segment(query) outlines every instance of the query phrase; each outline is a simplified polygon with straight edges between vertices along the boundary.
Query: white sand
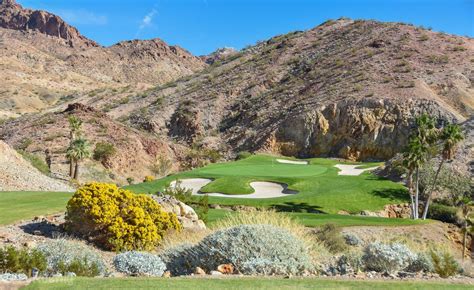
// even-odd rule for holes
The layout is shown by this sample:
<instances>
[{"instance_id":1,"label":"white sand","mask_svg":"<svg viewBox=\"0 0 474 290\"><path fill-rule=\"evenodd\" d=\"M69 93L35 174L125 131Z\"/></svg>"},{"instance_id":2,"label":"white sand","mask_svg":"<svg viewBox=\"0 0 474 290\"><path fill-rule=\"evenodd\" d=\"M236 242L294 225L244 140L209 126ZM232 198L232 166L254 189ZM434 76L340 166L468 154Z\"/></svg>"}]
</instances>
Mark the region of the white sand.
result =
<instances>
[{"instance_id":1,"label":"white sand","mask_svg":"<svg viewBox=\"0 0 474 290\"><path fill-rule=\"evenodd\" d=\"M278 183L268 182L251 182L250 185L255 191L254 193L250 194L231 195L227 194L217 193L206 193L207 195L212 196L220 197L239 198L269 198L284 197L293 194L298 193L287 189L287 186ZM181 187L187 188L192 190L193 195L203 195L203 193L199 193L200 189L204 186L213 181L209 179L197 178L192 179L185 179L181 180ZM169 186L173 187L177 184L174 180Z\"/></svg>"},{"instance_id":2,"label":"white sand","mask_svg":"<svg viewBox=\"0 0 474 290\"><path fill-rule=\"evenodd\" d=\"M374 167L361 169L355 168L361 165L348 165L338 164L334 166L339 169L338 175L357 176L361 174L366 171L370 171L375 169L379 167Z\"/></svg>"},{"instance_id":3,"label":"white sand","mask_svg":"<svg viewBox=\"0 0 474 290\"><path fill-rule=\"evenodd\" d=\"M290 160L280 159L276 159L277 162L282 163L289 164L306 165L308 164L308 161L298 161Z\"/></svg>"}]
</instances>

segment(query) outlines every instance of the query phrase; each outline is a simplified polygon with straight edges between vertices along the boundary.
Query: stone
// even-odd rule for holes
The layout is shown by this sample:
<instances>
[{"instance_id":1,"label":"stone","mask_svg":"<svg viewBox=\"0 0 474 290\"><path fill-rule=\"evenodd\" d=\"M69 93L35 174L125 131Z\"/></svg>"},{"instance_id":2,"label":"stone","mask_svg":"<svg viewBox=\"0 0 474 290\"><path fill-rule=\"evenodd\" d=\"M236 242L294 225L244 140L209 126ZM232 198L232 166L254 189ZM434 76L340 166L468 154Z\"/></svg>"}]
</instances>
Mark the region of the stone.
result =
<instances>
[{"instance_id":1,"label":"stone","mask_svg":"<svg viewBox=\"0 0 474 290\"><path fill-rule=\"evenodd\" d=\"M169 271L165 271L162 276L164 278L170 278L171 276L171 272Z\"/></svg>"},{"instance_id":2,"label":"stone","mask_svg":"<svg viewBox=\"0 0 474 290\"><path fill-rule=\"evenodd\" d=\"M193 208L180 201L173 197L168 195L152 195L152 198L161 205L163 209L167 212L174 213L182 225L184 229L195 230L201 230L206 229L205 223L201 220L199 218Z\"/></svg>"},{"instance_id":3,"label":"stone","mask_svg":"<svg viewBox=\"0 0 474 290\"><path fill-rule=\"evenodd\" d=\"M211 271L210 274L212 276L219 276L223 275L221 272L217 271Z\"/></svg>"},{"instance_id":4,"label":"stone","mask_svg":"<svg viewBox=\"0 0 474 290\"><path fill-rule=\"evenodd\" d=\"M198 267L196 267L194 273L194 274L199 275L206 275L206 273L202 268Z\"/></svg>"},{"instance_id":5,"label":"stone","mask_svg":"<svg viewBox=\"0 0 474 290\"><path fill-rule=\"evenodd\" d=\"M233 274L234 272L234 266L231 264L222 264L217 267L217 271L218 271L224 274Z\"/></svg>"}]
</instances>

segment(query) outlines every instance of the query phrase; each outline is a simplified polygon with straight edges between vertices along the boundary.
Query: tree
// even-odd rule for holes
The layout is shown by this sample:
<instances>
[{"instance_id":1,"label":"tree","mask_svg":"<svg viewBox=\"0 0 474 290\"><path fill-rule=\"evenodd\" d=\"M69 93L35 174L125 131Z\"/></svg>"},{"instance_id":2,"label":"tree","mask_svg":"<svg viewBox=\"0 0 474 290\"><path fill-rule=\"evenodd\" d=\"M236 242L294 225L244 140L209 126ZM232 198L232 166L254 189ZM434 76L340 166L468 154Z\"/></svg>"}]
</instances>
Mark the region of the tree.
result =
<instances>
[{"instance_id":1,"label":"tree","mask_svg":"<svg viewBox=\"0 0 474 290\"><path fill-rule=\"evenodd\" d=\"M460 210L462 221L463 243L462 258L463 262L466 253L467 245L467 237L469 233L472 233L473 229L473 221L471 217L472 212L473 214L474 207L474 203L472 199L472 196L467 196L463 198L463 199L460 203L461 210Z\"/></svg>"},{"instance_id":2,"label":"tree","mask_svg":"<svg viewBox=\"0 0 474 290\"><path fill-rule=\"evenodd\" d=\"M404 154L404 158L403 163L408 172L407 185L410 192L411 201L412 217L414 219L419 219L420 177L420 169L430 156L433 153L432 146L436 139L437 133L436 135L435 119L425 114L423 114L415 119L416 128L415 132L411 137L408 145Z\"/></svg>"},{"instance_id":3,"label":"tree","mask_svg":"<svg viewBox=\"0 0 474 290\"><path fill-rule=\"evenodd\" d=\"M81 120L77 117L73 115L72 115L68 117L68 119L70 130L70 147L74 141L82 135L82 130L81 132L82 126L82 120ZM67 159L68 157L69 163L69 176L72 178L74 175L74 160L73 160L71 155L70 154L66 154Z\"/></svg>"},{"instance_id":4,"label":"tree","mask_svg":"<svg viewBox=\"0 0 474 290\"><path fill-rule=\"evenodd\" d=\"M432 184L429 189L427 198L426 200L422 218L426 219L428 212L429 206L432 198L433 192L435 188L438 181L439 173L440 173L444 163L453 159L458 145L464 138L462 131L459 125L453 124L449 124L444 127L439 137L440 141L442 142L441 159Z\"/></svg>"},{"instance_id":5,"label":"tree","mask_svg":"<svg viewBox=\"0 0 474 290\"><path fill-rule=\"evenodd\" d=\"M67 156L69 156L75 163L74 175L73 178L77 180L79 176L79 168L80 162L81 162L85 159L90 158L92 154L90 148L90 146L87 140L81 137L79 138L74 140L71 144L67 151Z\"/></svg>"}]
</instances>

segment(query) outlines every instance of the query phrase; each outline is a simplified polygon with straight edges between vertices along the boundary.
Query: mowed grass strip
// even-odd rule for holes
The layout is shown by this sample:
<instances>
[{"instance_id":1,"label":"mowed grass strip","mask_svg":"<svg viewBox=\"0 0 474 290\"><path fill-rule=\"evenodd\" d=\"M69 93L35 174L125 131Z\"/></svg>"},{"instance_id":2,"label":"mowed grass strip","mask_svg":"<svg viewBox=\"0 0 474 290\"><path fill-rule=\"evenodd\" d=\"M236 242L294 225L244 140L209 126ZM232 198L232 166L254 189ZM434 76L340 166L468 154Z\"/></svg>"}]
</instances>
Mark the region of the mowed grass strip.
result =
<instances>
[{"instance_id":1,"label":"mowed grass strip","mask_svg":"<svg viewBox=\"0 0 474 290\"><path fill-rule=\"evenodd\" d=\"M39 215L44 215L51 214L65 210L67 202L71 197L73 193L51 192L0 192L0 225L10 224L20 220L29 219Z\"/></svg>"},{"instance_id":2,"label":"mowed grass strip","mask_svg":"<svg viewBox=\"0 0 474 290\"><path fill-rule=\"evenodd\" d=\"M265 277L260 278L250 277L243 277L235 278L230 278L99 278L61 278L57 279L53 278L45 280L38 280L21 289L32 290L67 289L168 289L204 289L208 290L217 289L325 289L370 289L374 290L378 289L389 290L408 289L406 290L417 289L437 290L446 289L454 290L461 289L472 289L472 285L464 284L458 284L447 281L446 282L404 281L365 281L312 278L293 278L289 279Z\"/></svg>"},{"instance_id":3,"label":"mowed grass strip","mask_svg":"<svg viewBox=\"0 0 474 290\"><path fill-rule=\"evenodd\" d=\"M360 216L329 214L301 213L284 213L295 219L300 223L307 227L318 227L330 223L341 227L362 226L405 226L425 224L433 221L427 220L418 220L395 218L369 217ZM236 214L236 212L223 209L210 209L207 218L207 223L210 227L217 221L226 217L226 216Z\"/></svg>"},{"instance_id":4,"label":"mowed grass strip","mask_svg":"<svg viewBox=\"0 0 474 290\"><path fill-rule=\"evenodd\" d=\"M255 155L243 160L233 162L214 164L191 171L176 174L156 181L129 186L126 188L143 193L155 193L163 189L176 179L197 178L208 178L214 180L202 189L203 192L217 192L231 194L246 194L254 192L249 184L253 181L268 181L288 184L289 189L298 191L299 193L285 197L266 199L249 199L241 198L209 197L209 203L227 205L240 205L270 207L276 207L279 211L300 212L321 212L335 214L342 210L356 215L363 210L375 211L380 210L387 204L396 204L408 202L409 197L403 185L378 177L370 173L364 173L359 176L340 176L334 165L342 162L336 160L320 158L308 159L310 165L303 165L283 164L276 161L278 157L266 155ZM352 163L361 166L371 167L379 163Z\"/></svg>"}]
</instances>

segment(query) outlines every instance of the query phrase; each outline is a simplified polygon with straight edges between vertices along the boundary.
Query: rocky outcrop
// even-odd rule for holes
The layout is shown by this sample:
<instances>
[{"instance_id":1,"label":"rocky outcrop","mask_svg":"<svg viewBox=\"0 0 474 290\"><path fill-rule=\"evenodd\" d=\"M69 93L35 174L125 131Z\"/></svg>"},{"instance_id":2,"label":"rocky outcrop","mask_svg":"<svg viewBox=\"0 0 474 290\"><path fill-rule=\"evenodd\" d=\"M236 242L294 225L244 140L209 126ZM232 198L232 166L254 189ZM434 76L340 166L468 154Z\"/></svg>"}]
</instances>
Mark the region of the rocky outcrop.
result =
<instances>
[{"instance_id":1,"label":"rocky outcrop","mask_svg":"<svg viewBox=\"0 0 474 290\"><path fill-rule=\"evenodd\" d=\"M230 57L234 56L239 53L237 50L231 47L223 47L225 48L220 48L215 51L209 55L201 56L201 59L206 63L210 65L211 65L219 61L223 61Z\"/></svg>"},{"instance_id":2,"label":"rocky outcrop","mask_svg":"<svg viewBox=\"0 0 474 290\"><path fill-rule=\"evenodd\" d=\"M200 220L194 209L173 197L166 195L152 195L152 198L160 204L166 212L170 212L175 214L182 225L184 229L193 230L201 230L206 229L204 222Z\"/></svg>"},{"instance_id":3,"label":"rocky outcrop","mask_svg":"<svg viewBox=\"0 0 474 290\"><path fill-rule=\"evenodd\" d=\"M24 31L33 30L51 36L57 37L65 40L72 46L86 46L95 47L99 45L97 43L81 35L77 29L69 25L58 16L44 11L37 10L23 9L21 5L17 4L14 0L3 0L0 4L0 27L11 29Z\"/></svg>"},{"instance_id":4,"label":"rocky outcrop","mask_svg":"<svg viewBox=\"0 0 474 290\"><path fill-rule=\"evenodd\" d=\"M381 100L368 99L359 101L344 101L328 105L290 118L284 121L274 133L267 143L268 149L273 152L280 153L284 155L305 157L314 156L337 156L352 160L380 159L385 160L392 157L406 145L413 125L414 117L423 113L427 113L438 118L439 122L447 121L456 122L456 117L443 109L435 101L413 100L401 103L397 101L380 99Z\"/></svg>"}]
</instances>

